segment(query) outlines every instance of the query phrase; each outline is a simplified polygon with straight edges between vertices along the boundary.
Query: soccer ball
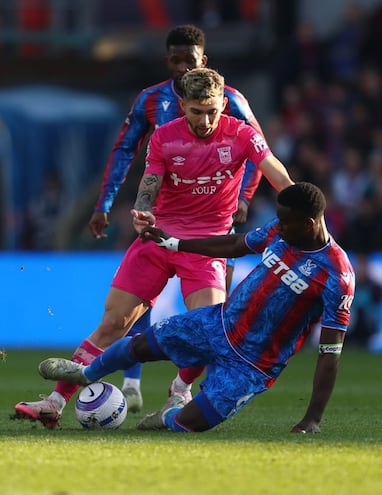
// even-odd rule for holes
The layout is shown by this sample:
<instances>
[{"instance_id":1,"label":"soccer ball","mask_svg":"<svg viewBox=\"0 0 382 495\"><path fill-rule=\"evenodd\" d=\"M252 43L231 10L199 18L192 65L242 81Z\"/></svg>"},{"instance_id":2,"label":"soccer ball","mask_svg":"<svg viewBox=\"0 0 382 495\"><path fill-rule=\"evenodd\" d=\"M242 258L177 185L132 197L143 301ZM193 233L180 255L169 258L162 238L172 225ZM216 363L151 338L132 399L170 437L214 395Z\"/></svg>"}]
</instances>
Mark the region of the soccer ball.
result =
<instances>
[{"instance_id":1,"label":"soccer ball","mask_svg":"<svg viewBox=\"0 0 382 495\"><path fill-rule=\"evenodd\" d=\"M75 410L76 418L83 427L87 429L101 429L99 428L115 429L119 427L125 420L127 413L127 404L125 398L120 390L112 384L105 382L96 382L83 388L78 397L75 404Z\"/></svg>"}]
</instances>

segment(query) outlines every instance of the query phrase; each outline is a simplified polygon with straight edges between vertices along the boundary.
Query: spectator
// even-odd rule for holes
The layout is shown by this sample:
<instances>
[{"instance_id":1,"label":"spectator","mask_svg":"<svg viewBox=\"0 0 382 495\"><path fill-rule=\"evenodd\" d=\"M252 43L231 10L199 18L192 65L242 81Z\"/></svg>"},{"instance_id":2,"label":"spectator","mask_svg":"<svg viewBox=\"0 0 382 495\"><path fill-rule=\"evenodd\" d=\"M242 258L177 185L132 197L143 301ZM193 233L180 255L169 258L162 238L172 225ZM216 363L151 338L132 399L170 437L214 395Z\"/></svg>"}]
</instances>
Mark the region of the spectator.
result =
<instances>
[{"instance_id":1,"label":"spectator","mask_svg":"<svg viewBox=\"0 0 382 495\"><path fill-rule=\"evenodd\" d=\"M365 37L360 48L360 57L364 62L372 64L382 70L382 59L380 46L382 46L382 5L377 5L368 17L365 26Z\"/></svg>"},{"instance_id":2,"label":"spectator","mask_svg":"<svg viewBox=\"0 0 382 495\"><path fill-rule=\"evenodd\" d=\"M382 249L382 229L380 217L381 213L377 208L376 196L370 193L366 193L360 200L357 207L354 211L352 216L346 225L342 236L338 239L341 244L346 250L365 255Z\"/></svg>"},{"instance_id":3,"label":"spectator","mask_svg":"<svg viewBox=\"0 0 382 495\"><path fill-rule=\"evenodd\" d=\"M359 79L359 91L358 95L359 99L365 106L369 115L370 125L373 127L382 126L382 81L381 74L375 66L367 66L361 71Z\"/></svg>"},{"instance_id":4,"label":"spectator","mask_svg":"<svg viewBox=\"0 0 382 495\"><path fill-rule=\"evenodd\" d=\"M308 21L303 21L298 24L294 34L286 40L283 40L283 45L276 47L275 53L272 60L270 71L274 86L274 95L275 101L279 104L282 93L285 86L298 83L302 77L308 74L322 75L322 47L316 34L314 25Z\"/></svg>"},{"instance_id":5,"label":"spectator","mask_svg":"<svg viewBox=\"0 0 382 495\"><path fill-rule=\"evenodd\" d=\"M351 3L345 6L341 24L329 40L326 49L328 56L328 78L347 82L355 82L358 73L360 61L359 54L361 42L364 30L364 12L361 5L355 3Z\"/></svg>"},{"instance_id":6,"label":"spectator","mask_svg":"<svg viewBox=\"0 0 382 495\"><path fill-rule=\"evenodd\" d=\"M356 282L357 280L354 298L352 305L351 315L347 338L347 343L365 346L372 335L378 332L379 310L379 306L382 300L381 287L370 277L369 272L367 257L363 255L358 255L355 262Z\"/></svg>"},{"instance_id":7,"label":"spectator","mask_svg":"<svg viewBox=\"0 0 382 495\"><path fill-rule=\"evenodd\" d=\"M26 213L26 222L24 241L24 248L32 249L47 250L53 249L54 231L58 224L58 219L67 205L67 201L63 189L60 177L53 172L48 174L45 180L42 191L40 196L31 202Z\"/></svg>"},{"instance_id":8,"label":"spectator","mask_svg":"<svg viewBox=\"0 0 382 495\"><path fill-rule=\"evenodd\" d=\"M192 5L192 11L195 22L202 23L205 28L216 28L224 24L239 22L241 19L241 14L239 2L228 0L193 0Z\"/></svg>"},{"instance_id":9,"label":"spectator","mask_svg":"<svg viewBox=\"0 0 382 495\"><path fill-rule=\"evenodd\" d=\"M305 110L303 102L300 87L294 84L284 86L281 97L280 110L287 131L294 136L296 136L297 132L298 123Z\"/></svg>"},{"instance_id":10,"label":"spectator","mask_svg":"<svg viewBox=\"0 0 382 495\"><path fill-rule=\"evenodd\" d=\"M271 147L274 151L275 155L284 163L286 163L290 161L293 149L294 141L292 136L287 131L284 123L280 116L274 115L269 121L267 127L267 137Z\"/></svg>"},{"instance_id":11,"label":"spectator","mask_svg":"<svg viewBox=\"0 0 382 495\"><path fill-rule=\"evenodd\" d=\"M362 199L367 192L370 186L370 178L368 174L364 169L363 164L363 158L360 150L348 144L343 152L342 168L334 172L332 176L332 193L335 200L345 210L347 219L351 219L357 211Z\"/></svg>"}]
</instances>

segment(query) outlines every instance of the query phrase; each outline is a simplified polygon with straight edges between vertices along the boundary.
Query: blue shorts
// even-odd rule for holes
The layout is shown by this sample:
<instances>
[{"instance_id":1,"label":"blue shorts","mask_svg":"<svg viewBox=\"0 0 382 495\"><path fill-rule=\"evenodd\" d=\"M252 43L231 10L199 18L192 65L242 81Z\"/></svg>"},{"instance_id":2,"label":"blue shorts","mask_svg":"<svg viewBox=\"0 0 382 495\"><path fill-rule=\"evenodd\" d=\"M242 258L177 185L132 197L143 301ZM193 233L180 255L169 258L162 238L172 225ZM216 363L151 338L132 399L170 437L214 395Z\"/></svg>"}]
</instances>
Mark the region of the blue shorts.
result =
<instances>
[{"instance_id":1,"label":"blue shorts","mask_svg":"<svg viewBox=\"0 0 382 495\"><path fill-rule=\"evenodd\" d=\"M235 264L235 262L236 258L227 258L227 267L231 267L234 268Z\"/></svg>"},{"instance_id":2,"label":"blue shorts","mask_svg":"<svg viewBox=\"0 0 382 495\"><path fill-rule=\"evenodd\" d=\"M257 395L268 389L275 382L259 370L251 366L241 359L233 350L226 339L223 328L221 316L222 304L200 308L161 321L152 326L146 333L149 342L154 352L156 346L172 361L180 368L184 368L192 366L207 366L206 377L200 385L201 391L220 420L214 422L213 426L236 414L239 410Z\"/></svg>"},{"instance_id":3,"label":"blue shorts","mask_svg":"<svg viewBox=\"0 0 382 495\"><path fill-rule=\"evenodd\" d=\"M233 270L235 263L236 258L227 258L227 267L231 267ZM233 225L229 233L231 234L235 234L236 232L235 228Z\"/></svg>"}]
</instances>

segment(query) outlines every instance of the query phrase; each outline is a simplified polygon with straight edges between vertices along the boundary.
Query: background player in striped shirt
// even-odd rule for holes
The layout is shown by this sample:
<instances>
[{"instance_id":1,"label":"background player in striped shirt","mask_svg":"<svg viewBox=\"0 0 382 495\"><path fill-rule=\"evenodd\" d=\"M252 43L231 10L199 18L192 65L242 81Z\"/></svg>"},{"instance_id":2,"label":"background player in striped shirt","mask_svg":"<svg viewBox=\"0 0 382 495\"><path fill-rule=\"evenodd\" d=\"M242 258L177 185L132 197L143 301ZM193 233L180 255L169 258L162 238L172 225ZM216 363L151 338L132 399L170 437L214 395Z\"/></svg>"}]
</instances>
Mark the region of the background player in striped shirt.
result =
<instances>
[{"instance_id":1,"label":"background player in striped shirt","mask_svg":"<svg viewBox=\"0 0 382 495\"><path fill-rule=\"evenodd\" d=\"M171 396L162 410L146 416L137 426L141 429L167 429L184 432L205 431L233 416L257 395L271 387L294 354L300 349L314 325L321 321L319 352L313 383L311 399L304 417L292 428L293 432L320 433L320 421L335 384L338 363L350 315L350 308L354 293L354 272L346 254L328 233L324 217L326 202L322 191L311 183L299 182L286 188L279 193L277 199L277 217L264 227L248 233L196 239L180 240L170 236L162 230L150 227L141 234L144 239L154 240L158 245L174 252L200 253L209 256L241 256L256 252L262 253L262 259L249 275L238 285L226 302L198 309L159 322L140 335L118 340L99 358L86 367L68 360L53 357L40 364L39 371L44 378L66 380L83 385L93 382L118 369L133 365L137 361L171 360L179 366L207 366L207 372L200 391L191 402L185 404L183 395Z\"/></svg>"}]
</instances>

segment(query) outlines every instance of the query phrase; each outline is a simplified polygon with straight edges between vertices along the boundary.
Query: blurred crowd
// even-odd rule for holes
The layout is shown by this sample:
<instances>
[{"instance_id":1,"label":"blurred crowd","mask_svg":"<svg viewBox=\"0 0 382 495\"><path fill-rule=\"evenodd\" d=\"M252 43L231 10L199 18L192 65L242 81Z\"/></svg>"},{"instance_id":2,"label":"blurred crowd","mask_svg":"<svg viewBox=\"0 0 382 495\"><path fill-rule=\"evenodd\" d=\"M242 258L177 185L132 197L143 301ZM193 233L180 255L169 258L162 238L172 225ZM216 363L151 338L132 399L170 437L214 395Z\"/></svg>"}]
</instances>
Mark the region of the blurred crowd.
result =
<instances>
[{"instance_id":1,"label":"blurred crowd","mask_svg":"<svg viewBox=\"0 0 382 495\"><path fill-rule=\"evenodd\" d=\"M382 53L375 50L375 36L382 32L382 7L368 18L359 7L353 5L347 7L342 23L330 39L320 40L315 34L313 25L308 22L300 22L294 35L281 47L277 49L269 67L269 72L273 86L273 100L275 104L271 118L265 124L265 133L273 152L286 164L294 180L308 180L318 185L324 190L329 202L328 221L332 233L347 250L361 254L382 250L382 225L380 221L382 210ZM255 199L253 211L255 218L259 214ZM262 208L269 208L262 198Z\"/></svg>"},{"instance_id":2,"label":"blurred crowd","mask_svg":"<svg viewBox=\"0 0 382 495\"><path fill-rule=\"evenodd\" d=\"M308 21L298 22L293 32L278 37L266 57L263 66L271 91L269 115L261 124L272 150L286 166L295 180L308 180L320 186L328 198L328 224L334 236L348 251L363 255L382 250L382 223L380 219L382 211L382 51L382 5L369 11L354 2L345 7L342 19L337 28L329 37L318 36L313 23ZM49 223L60 214L60 205L65 205L61 194L51 194L52 187L60 189L59 178L48 177L40 200L26 211L26 234L24 238L24 248L49 248L49 244L38 242L42 239L49 239L49 235L40 232L42 227L49 228ZM249 220L244 229L263 222L274 213L272 191L263 180L251 206ZM224 22L228 2L209 1L196 1L194 18L199 18L202 25L208 23L210 18L205 18L206 12L214 12L220 24ZM120 248L134 232L121 226L122 243L115 234L115 244L107 247ZM130 175L128 193L134 198L136 183L130 185L135 176ZM250 104L256 113L256 98ZM116 207L116 221L120 217Z\"/></svg>"}]
</instances>

